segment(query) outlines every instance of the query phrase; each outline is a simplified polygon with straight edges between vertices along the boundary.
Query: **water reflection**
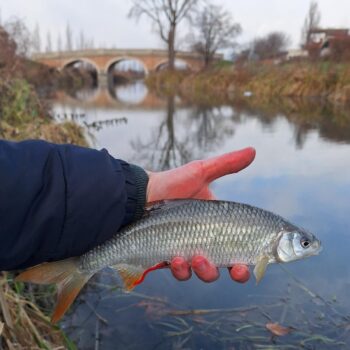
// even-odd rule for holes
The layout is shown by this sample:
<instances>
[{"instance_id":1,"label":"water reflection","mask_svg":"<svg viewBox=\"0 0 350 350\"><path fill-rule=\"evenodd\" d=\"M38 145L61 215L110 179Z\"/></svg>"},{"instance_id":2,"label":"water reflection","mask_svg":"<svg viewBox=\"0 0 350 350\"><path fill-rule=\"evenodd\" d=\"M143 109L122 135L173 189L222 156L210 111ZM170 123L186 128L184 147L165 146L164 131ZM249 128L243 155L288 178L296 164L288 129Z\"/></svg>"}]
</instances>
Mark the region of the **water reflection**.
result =
<instances>
[{"instance_id":1,"label":"water reflection","mask_svg":"<svg viewBox=\"0 0 350 350\"><path fill-rule=\"evenodd\" d=\"M56 95L55 101L61 105L66 106L69 108L78 108L82 106L89 109L100 108L108 109L121 108L150 109L164 108L166 101L154 94L149 93L148 89L142 80L137 80L132 83L126 84L109 85L108 87L99 87L92 89L84 89L65 92L58 92Z\"/></svg>"},{"instance_id":2,"label":"water reflection","mask_svg":"<svg viewBox=\"0 0 350 350\"><path fill-rule=\"evenodd\" d=\"M131 147L135 152L134 162L140 164L149 169L159 169L163 170L178 166L195 159L201 158L207 153L217 148L224 142L225 138L233 135L234 131L233 125L224 114L221 108L201 107L192 107L185 111L176 109L175 100L175 96L168 96L166 112L163 119L158 125L154 127L149 138L143 136L139 136L134 140L131 141ZM186 132L179 130L184 128Z\"/></svg>"},{"instance_id":3,"label":"water reflection","mask_svg":"<svg viewBox=\"0 0 350 350\"><path fill-rule=\"evenodd\" d=\"M317 99L299 99L286 98L266 101L258 101L253 99L245 100L235 101L234 106L238 116L242 114L254 117L258 117L261 122L266 126L270 126L276 119L282 116L288 119L295 127L295 133L294 137L296 145L301 148L305 141L309 132L313 130L317 130L321 136L327 139L336 141L350 143L350 108L346 106L342 106L331 104L325 100Z\"/></svg>"},{"instance_id":4,"label":"water reflection","mask_svg":"<svg viewBox=\"0 0 350 350\"><path fill-rule=\"evenodd\" d=\"M223 178L213 184L213 189L218 198L245 202L274 211L317 234L323 242L324 249L320 256L286 265L288 273L277 265L269 266L266 276L258 287L253 280L243 286L233 283L225 270L217 283L205 284L195 278L183 283L176 282L168 271L153 272L133 293L125 294L119 291L120 280L113 271L107 270L95 277L64 321L66 332L77 342L79 349L154 349L260 349L348 349L350 345L350 302L348 296L350 284L350 271L348 260L350 217L350 179L347 172L350 167L350 125L347 111L319 101L310 102L289 100L260 103L251 98L247 101L227 101L223 104L189 104L175 96L163 98L149 94L137 105L129 101L103 105L100 99L84 103L71 99L60 99L53 105L56 114L79 115L78 122L89 127L98 148L105 147L115 156L154 170L176 166L197 158L201 158L251 145L256 147L258 153L254 164L242 173ZM277 322L295 328L288 336L272 340L265 323ZM128 123L120 122L125 117Z\"/></svg>"},{"instance_id":5,"label":"water reflection","mask_svg":"<svg viewBox=\"0 0 350 350\"><path fill-rule=\"evenodd\" d=\"M230 134L234 128L234 124L239 123L247 118L257 118L266 130L270 130L278 119L285 118L294 125L294 140L297 147L302 148L309 134L316 129L323 138L336 141L350 143L350 108L334 105L318 99L311 100L286 98L269 101L258 101L253 98L240 100L227 101L223 104L218 104L213 101L209 103L196 105L178 97L161 97L149 91L141 79L130 84L112 85L107 88L87 89L76 91L70 95L60 94L56 100L69 108L83 106L87 108L103 108L107 109L120 108L134 108L139 110L158 109L166 110L166 124L169 134L172 139L165 148L177 147L172 122L174 115L182 113L175 110L179 107L188 107L191 111L188 116L191 123L186 123L186 128L197 119L203 120L200 122L196 121L198 128L194 133L198 144L201 143L203 147L210 147L209 143L218 141L217 132L223 130ZM221 116L223 105L231 118L232 123L230 127L225 119L226 128L220 126L214 127L218 123L222 123L224 118ZM189 158L183 152L178 150L179 157L184 160ZM159 126L158 134L164 134L164 127ZM169 153L166 158L175 157ZM158 135L160 139L163 137Z\"/></svg>"},{"instance_id":6,"label":"water reflection","mask_svg":"<svg viewBox=\"0 0 350 350\"><path fill-rule=\"evenodd\" d=\"M74 90L67 92L68 96L72 97L75 100L84 102L84 103L88 101L94 101L99 92L99 89L97 88L82 88L84 89Z\"/></svg>"},{"instance_id":7,"label":"water reflection","mask_svg":"<svg viewBox=\"0 0 350 350\"><path fill-rule=\"evenodd\" d=\"M122 103L129 105L129 104L138 105L142 103L145 99L148 94L148 90L146 86L142 80L134 82L130 84L115 85L109 86L108 90L113 98Z\"/></svg>"}]
</instances>

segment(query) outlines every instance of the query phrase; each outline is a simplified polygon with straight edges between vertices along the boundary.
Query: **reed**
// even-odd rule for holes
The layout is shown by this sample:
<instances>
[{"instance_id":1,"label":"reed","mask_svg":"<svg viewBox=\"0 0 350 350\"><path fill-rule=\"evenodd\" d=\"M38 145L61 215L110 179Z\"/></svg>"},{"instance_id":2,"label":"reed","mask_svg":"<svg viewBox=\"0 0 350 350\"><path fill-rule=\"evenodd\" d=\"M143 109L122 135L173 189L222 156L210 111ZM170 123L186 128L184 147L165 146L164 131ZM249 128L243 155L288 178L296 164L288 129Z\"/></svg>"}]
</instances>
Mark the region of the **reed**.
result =
<instances>
[{"instance_id":1,"label":"reed","mask_svg":"<svg viewBox=\"0 0 350 350\"><path fill-rule=\"evenodd\" d=\"M251 64L243 66L220 66L195 73L171 72L164 72L153 74L147 79L147 83L150 87L163 93L168 91L175 92L179 91L184 95L196 96L205 95L210 97L223 96L228 97L241 96L247 91L260 98L291 97L323 97L332 102L347 104L350 100L350 63L320 62L300 62L298 63L287 63L279 65L271 65Z\"/></svg>"}]
</instances>

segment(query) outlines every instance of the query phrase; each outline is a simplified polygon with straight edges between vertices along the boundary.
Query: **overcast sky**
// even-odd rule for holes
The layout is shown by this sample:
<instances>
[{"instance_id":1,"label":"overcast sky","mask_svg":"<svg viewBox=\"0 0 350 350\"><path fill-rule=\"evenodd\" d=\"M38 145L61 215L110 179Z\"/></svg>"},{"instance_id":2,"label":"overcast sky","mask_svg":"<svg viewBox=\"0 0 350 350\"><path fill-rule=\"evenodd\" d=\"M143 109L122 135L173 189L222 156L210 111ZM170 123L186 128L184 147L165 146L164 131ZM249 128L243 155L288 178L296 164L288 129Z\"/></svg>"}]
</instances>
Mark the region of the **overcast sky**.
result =
<instances>
[{"instance_id":1,"label":"overcast sky","mask_svg":"<svg viewBox=\"0 0 350 350\"><path fill-rule=\"evenodd\" d=\"M76 38L82 30L87 38L93 38L96 45L107 47L130 48L161 48L163 44L152 30L151 22L146 19L137 22L126 17L131 5L131 0L86 0L82 1L66 0L0 0L0 9L2 21L7 21L12 15L24 19L30 29L34 29L36 23L38 23L42 34L43 45L45 46L47 31L51 32L53 45L56 45L58 33L64 38L65 28L69 21ZM240 23L243 28L243 32L238 41L244 43L255 37L277 30L285 32L290 35L293 47L297 47L300 40L300 31L310 2L305 0L210 0L217 5L221 5L231 12L235 20ZM350 0L318 0L319 6L322 16L321 24L325 27L350 27Z\"/></svg>"}]
</instances>

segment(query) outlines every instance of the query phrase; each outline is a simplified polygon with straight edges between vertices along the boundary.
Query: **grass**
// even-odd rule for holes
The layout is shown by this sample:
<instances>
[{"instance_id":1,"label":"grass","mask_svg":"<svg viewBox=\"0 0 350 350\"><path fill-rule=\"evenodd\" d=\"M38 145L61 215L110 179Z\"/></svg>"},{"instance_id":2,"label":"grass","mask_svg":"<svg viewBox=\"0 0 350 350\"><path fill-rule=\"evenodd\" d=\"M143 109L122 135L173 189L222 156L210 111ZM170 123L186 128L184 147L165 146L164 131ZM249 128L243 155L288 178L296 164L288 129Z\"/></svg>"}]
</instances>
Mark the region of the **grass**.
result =
<instances>
[{"instance_id":1,"label":"grass","mask_svg":"<svg viewBox=\"0 0 350 350\"><path fill-rule=\"evenodd\" d=\"M48 315L52 312L55 291L53 287L41 286L24 286L24 284L14 282L12 273L3 273L0 277L0 349L20 349L67 349L72 350L76 349L74 345L59 327L51 324ZM81 127L72 122L56 123L50 115L50 107L46 101L39 97L33 86L25 78L7 79L0 76L0 138L18 141L28 139L41 139L57 143L72 143L84 146L88 145Z\"/></svg>"},{"instance_id":2,"label":"grass","mask_svg":"<svg viewBox=\"0 0 350 350\"><path fill-rule=\"evenodd\" d=\"M84 135L83 129L76 124L71 122L67 122L59 124L55 123L49 112L49 106L47 102L39 97L32 85L23 79L10 80L12 81L4 80L0 82L0 137L4 139L18 141L26 139L41 139L57 143L69 143L78 144L84 146L88 145Z\"/></svg>"},{"instance_id":3,"label":"grass","mask_svg":"<svg viewBox=\"0 0 350 350\"><path fill-rule=\"evenodd\" d=\"M25 288L23 284L14 282L12 274L4 273L0 279L0 305L1 311L0 332L2 343L2 348L9 349L71 349L75 349L73 345L69 341L60 328L51 324L49 318L42 310L47 308L51 309L53 290L40 288L34 289L30 287ZM40 309L38 305L41 305Z\"/></svg>"},{"instance_id":4,"label":"grass","mask_svg":"<svg viewBox=\"0 0 350 350\"><path fill-rule=\"evenodd\" d=\"M219 64L208 70L195 73L163 72L151 75L147 80L147 84L152 88L162 92L175 91L180 91L182 95L198 99L200 95L214 99L219 98L229 98L233 96L241 96L246 91L250 91L256 96L262 99L268 99L272 97L323 97L334 103L350 103L350 63L318 62L299 62L297 63L287 63L279 65L273 65L251 64L243 66L235 66L226 64Z\"/></svg>"}]
</instances>

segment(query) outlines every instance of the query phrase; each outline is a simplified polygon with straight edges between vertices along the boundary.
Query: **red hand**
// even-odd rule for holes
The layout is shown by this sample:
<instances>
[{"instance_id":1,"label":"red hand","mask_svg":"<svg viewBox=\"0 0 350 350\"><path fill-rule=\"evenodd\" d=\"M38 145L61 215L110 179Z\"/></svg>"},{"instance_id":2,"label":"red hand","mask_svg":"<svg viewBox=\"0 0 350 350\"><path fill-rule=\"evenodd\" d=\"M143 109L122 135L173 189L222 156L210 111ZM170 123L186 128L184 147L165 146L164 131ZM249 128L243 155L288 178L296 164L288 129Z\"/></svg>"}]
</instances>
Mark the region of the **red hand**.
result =
<instances>
[{"instance_id":1,"label":"red hand","mask_svg":"<svg viewBox=\"0 0 350 350\"><path fill-rule=\"evenodd\" d=\"M228 153L220 156L205 160L194 161L178 168L162 172L150 172L147 193L147 203L168 199L186 198L207 199L216 199L209 188L209 184L217 178L230 174L238 172L251 164L255 157L255 150L252 148L247 148L242 150ZM191 277L191 267L199 278L206 282L211 282L216 280L219 276L218 269L203 256L197 256L192 259L190 264L180 257L173 259L171 266L172 274L179 280L185 280ZM236 265L229 269L232 279L238 282L245 282L249 279L250 275L248 267L244 265Z\"/></svg>"}]
</instances>

